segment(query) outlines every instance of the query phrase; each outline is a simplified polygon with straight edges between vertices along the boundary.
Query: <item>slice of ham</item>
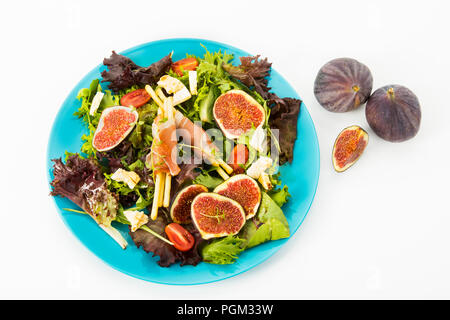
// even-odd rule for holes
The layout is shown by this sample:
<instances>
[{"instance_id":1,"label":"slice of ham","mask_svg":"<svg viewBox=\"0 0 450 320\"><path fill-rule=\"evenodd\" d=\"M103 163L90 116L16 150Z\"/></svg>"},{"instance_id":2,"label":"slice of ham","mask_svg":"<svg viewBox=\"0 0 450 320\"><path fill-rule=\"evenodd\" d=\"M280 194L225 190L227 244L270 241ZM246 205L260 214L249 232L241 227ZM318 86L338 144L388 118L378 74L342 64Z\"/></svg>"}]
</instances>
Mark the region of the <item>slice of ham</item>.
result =
<instances>
[{"instance_id":1,"label":"slice of ham","mask_svg":"<svg viewBox=\"0 0 450 320\"><path fill-rule=\"evenodd\" d=\"M147 155L146 160L147 164L151 163L155 173L163 172L168 173L172 176L175 176L181 171L176 161L177 159L177 145L176 126L175 121L165 118L160 113L155 119L152 125L153 142L151 152Z\"/></svg>"},{"instance_id":2,"label":"slice of ham","mask_svg":"<svg viewBox=\"0 0 450 320\"><path fill-rule=\"evenodd\" d=\"M205 158L213 165L218 166L219 164L216 159L220 152L217 146L213 143L208 135L202 128L202 127L195 124L189 119L180 112L176 110L175 115L175 123L179 134L180 134L185 138L187 138L190 145L195 147L194 151L197 156ZM186 130L185 134L180 130Z\"/></svg>"}]
</instances>

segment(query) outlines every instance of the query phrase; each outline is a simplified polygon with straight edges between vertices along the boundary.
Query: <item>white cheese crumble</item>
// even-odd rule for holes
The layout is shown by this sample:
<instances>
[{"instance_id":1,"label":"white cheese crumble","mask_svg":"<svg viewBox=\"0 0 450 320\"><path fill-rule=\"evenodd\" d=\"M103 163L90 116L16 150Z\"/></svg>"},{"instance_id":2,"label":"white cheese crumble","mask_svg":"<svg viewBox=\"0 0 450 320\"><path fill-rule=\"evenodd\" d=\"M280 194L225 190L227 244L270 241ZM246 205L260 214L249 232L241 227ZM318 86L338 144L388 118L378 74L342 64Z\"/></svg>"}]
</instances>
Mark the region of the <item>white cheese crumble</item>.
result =
<instances>
[{"instance_id":1,"label":"white cheese crumble","mask_svg":"<svg viewBox=\"0 0 450 320\"><path fill-rule=\"evenodd\" d=\"M111 179L112 179L119 182L123 182L127 184L130 189L133 189L137 184L140 180L140 178L138 174L137 174L133 171L127 171L123 169L119 168L114 173L111 177Z\"/></svg>"}]
</instances>

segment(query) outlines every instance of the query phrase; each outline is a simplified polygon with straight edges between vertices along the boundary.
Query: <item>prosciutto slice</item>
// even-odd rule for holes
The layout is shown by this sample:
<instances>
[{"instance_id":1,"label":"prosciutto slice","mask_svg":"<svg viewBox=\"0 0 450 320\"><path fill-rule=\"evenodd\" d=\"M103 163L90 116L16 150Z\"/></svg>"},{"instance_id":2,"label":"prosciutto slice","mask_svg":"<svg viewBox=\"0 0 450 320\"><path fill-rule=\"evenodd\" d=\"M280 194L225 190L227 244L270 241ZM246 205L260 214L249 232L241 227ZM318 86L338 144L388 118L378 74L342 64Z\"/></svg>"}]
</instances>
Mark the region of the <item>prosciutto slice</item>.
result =
<instances>
[{"instance_id":1,"label":"prosciutto slice","mask_svg":"<svg viewBox=\"0 0 450 320\"><path fill-rule=\"evenodd\" d=\"M151 152L147 155L146 160L147 164L151 164L155 173L163 172L168 173L172 176L175 176L181 171L176 161L177 159L177 145L176 126L175 121L164 117L160 113L155 119L152 125L153 142Z\"/></svg>"},{"instance_id":2,"label":"prosciutto slice","mask_svg":"<svg viewBox=\"0 0 450 320\"><path fill-rule=\"evenodd\" d=\"M194 150L195 154L200 157L203 157L210 161L212 165L218 166L218 162L214 159L219 155L219 150L217 146L213 143L207 133L199 126L195 124L189 119L180 112L176 110L175 115L175 123L177 128L183 137L187 138L190 145L195 147ZM180 132L180 130L185 130L185 132Z\"/></svg>"}]
</instances>

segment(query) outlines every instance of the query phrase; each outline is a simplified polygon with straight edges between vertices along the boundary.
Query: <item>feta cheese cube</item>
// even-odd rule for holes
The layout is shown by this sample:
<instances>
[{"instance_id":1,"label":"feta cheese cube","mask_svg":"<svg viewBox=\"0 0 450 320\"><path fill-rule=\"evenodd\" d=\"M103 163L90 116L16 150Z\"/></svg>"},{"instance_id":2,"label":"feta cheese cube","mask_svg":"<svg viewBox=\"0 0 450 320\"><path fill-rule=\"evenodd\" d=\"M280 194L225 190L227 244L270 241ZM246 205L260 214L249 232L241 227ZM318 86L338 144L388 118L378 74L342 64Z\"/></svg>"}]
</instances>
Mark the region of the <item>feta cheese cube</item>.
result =
<instances>
[{"instance_id":1,"label":"feta cheese cube","mask_svg":"<svg viewBox=\"0 0 450 320\"><path fill-rule=\"evenodd\" d=\"M259 179L261 175L265 172L265 170L271 167L273 163L272 159L268 157L262 156L251 165L247 170L247 175L255 179Z\"/></svg>"},{"instance_id":2,"label":"feta cheese cube","mask_svg":"<svg viewBox=\"0 0 450 320\"><path fill-rule=\"evenodd\" d=\"M94 97L91 104L90 111L91 112L89 112L91 116L94 116L95 113L99 107L105 93L98 91Z\"/></svg>"},{"instance_id":3,"label":"feta cheese cube","mask_svg":"<svg viewBox=\"0 0 450 320\"><path fill-rule=\"evenodd\" d=\"M265 172L262 172L258 180L261 184L265 190L269 190L272 189L273 186L270 180L270 179L269 175Z\"/></svg>"},{"instance_id":4,"label":"feta cheese cube","mask_svg":"<svg viewBox=\"0 0 450 320\"><path fill-rule=\"evenodd\" d=\"M165 90L168 94L172 94L177 92L185 88L184 84L179 80L168 75L163 75L160 79L157 84L161 87L165 89Z\"/></svg>"},{"instance_id":5,"label":"feta cheese cube","mask_svg":"<svg viewBox=\"0 0 450 320\"><path fill-rule=\"evenodd\" d=\"M111 179L112 179L119 182L123 182L127 184L130 189L132 189L139 183L140 179L139 175L137 174L133 171L127 171L123 169L119 168L114 173L111 177Z\"/></svg>"},{"instance_id":6,"label":"feta cheese cube","mask_svg":"<svg viewBox=\"0 0 450 320\"><path fill-rule=\"evenodd\" d=\"M125 216L130 223L131 225L131 231L134 232L149 221L147 216L144 212L138 211L128 210L123 212Z\"/></svg>"},{"instance_id":7,"label":"feta cheese cube","mask_svg":"<svg viewBox=\"0 0 450 320\"><path fill-rule=\"evenodd\" d=\"M190 71L188 72L189 78L189 83L190 91L191 95L197 95L197 72L195 71Z\"/></svg>"},{"instance_id":8,"label":"feta cheese cube","mask_svg":"<svg viewBox=\"0 0 450 320\"><path fill-rule=\"evenodd\" d=\"M190 99L191 98L191 94L190 93L186 87L182 87L184 88L176 92L173 96L173 106L175 106Z\"/></svg>"},{"instance_id":9,"label":"feta cheese cube","mask_svg":"<svg viewBox=\"0 0 450 320\"><path fill-rule=\"evenodd\" d=\"M251 146L259 152L264 152L264 148L266 147L266 133L262 127L263 126L259 126L254 132L249 142L250 146Z\"/></svg>"}]
</instances>

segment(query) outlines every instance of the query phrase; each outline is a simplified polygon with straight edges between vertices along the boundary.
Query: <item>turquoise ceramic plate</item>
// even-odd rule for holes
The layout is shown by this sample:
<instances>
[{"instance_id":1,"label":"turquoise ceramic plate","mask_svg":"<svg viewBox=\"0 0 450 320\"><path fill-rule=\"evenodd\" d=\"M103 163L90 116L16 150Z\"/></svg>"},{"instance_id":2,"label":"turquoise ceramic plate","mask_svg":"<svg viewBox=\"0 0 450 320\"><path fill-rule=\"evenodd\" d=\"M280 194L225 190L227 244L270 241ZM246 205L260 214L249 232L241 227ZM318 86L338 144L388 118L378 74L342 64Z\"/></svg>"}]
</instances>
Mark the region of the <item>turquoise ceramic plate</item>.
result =
<instances>
[{"instance_id":1,"label":"turquoise ceramic plate","mask_svg":"<svg viewBox=\"0 0 450 320\"><path fill-rule=\"evenodd\" d=\"M174 265L168 268L160 268L156 262L159 258L155 258L134 246L126 226L122 225L117 226L129 243L128 249L123 250L93 222L91 218L84 215L63 211L62 208L77 208L66 198L54 197L56 208L66 225L74 234L92 253L112 267L130 276L157 283L186 285L213 282L231 277L253 268L273 255L288 239L269 242L243 252L235 264L227 265L217 265L202 263L195 267ZM304 104L302 104L298 124L298 137L294 151L294 160L292 164L283 166L281 170L283 182L287 184L290 192L293 196L287 205L283 208L291 229L291 234L295 233L304 219L313 201L319 178L319 149L314 124ZM100 65L88 73L71 91L57 115L49 138L47 158L47 169L49 182L53 179L51 159L63 157L65 151L78 152L81 146L81 136L87 132L81 121L72 115L81 103L75 98L79 90L88 86L93 78L100 78L100 74L104 67ZM205 45L210 52L221 50L234 54L235 58L250 55L247 52L225 44L202 39L169 39L152 42L137 46L122 52L139 65L147 66L174 50L173 60L177 60L185 57L186 53L203 56L204 50L200 44ZM273 69L269 85L281 97L299 97L291 85L277 72Z\"/></svg>"}]
</instances>

